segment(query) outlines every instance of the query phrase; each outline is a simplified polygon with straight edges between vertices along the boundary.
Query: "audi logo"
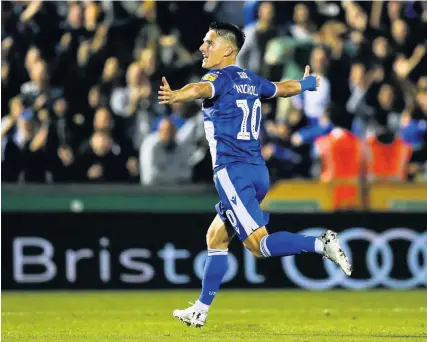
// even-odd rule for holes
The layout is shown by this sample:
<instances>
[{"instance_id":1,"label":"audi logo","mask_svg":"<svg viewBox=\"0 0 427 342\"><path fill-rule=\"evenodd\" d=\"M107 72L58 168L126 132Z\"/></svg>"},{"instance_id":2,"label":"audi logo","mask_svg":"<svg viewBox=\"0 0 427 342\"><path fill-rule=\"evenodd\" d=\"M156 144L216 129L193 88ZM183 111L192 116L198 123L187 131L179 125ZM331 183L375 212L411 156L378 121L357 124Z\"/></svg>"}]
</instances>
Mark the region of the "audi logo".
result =
<instances>
[{"instance_id":1,"label":"audi logo","mask_svg":"<svg viewBox=\"0 0 427 342\"><path fill-rule=\"evenodd\" d=\"M286 257L281 259L282 264L290 280L303 288L318 290L328 289L337 286L353 289L366 289L381 285L391 288L398 289L402 289L414 287L421 285L427 286L427 231L423 233L419 233L407 228L395 228L379 233L363 228L350 228L338 234L342 247L351 261L353 257L351 249L349 247L349 242L353 240L364 240L368 242L368 247L366 253L366 263L370 278L366 279L357 279L348 277L333 263L323 258L323 263L328 278L320 279L313 279L302 274L296 265L294 256ZM407 263L411 276L407 279L395 279L390 276L394 262L394 253L389 243L394 240L403 240L409 242L409 248L407 254ZM300 232L304 234L312 236L318 236L325 230L322 228L309 228ZM382 264L379 263L378 256L381 256ZM419 256L421 254L421 263Z\"/></svg>"}]
</instances>

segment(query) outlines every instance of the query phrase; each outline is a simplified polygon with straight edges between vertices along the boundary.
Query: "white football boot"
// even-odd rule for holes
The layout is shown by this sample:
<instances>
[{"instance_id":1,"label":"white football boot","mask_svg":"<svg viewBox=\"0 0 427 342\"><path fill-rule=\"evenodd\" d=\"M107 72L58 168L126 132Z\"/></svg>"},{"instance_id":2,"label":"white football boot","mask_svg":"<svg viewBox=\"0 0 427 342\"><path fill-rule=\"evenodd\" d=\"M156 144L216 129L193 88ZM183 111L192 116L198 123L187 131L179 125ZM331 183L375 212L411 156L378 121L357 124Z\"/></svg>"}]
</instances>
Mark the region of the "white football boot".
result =
<instances>
[{"instance_id":1,"label":"white football boot","mask_svg":"<svg viewBox=\"0 0 427 342\"><path fill-rule=\"evenodd\" d=\"M337 264L343 271L347 276L350 276L353 270L352 266L349 261L344 251L341 249L337 235L337 233L330 230L328 230L322 234L317 238L322 241L324 245L324 250L323 255L330 260Z\"/></svg>"},{"instance_id":2,"label":"white football boot","mask_svg":"<svg viewBox=\"0 0 427 342\"><path fill-rule=\"evenodd\" d=\"M194 304L190 302L193 305L188 308L183 310L179 310L179 309L173 311L173 316L177 318L182 322L187 324L187 326L194 325L192 326L198 327L200 328L204 326L207 320L207 313L206 311L198 310L196 309Z\"/></svg>"}]
</instances>

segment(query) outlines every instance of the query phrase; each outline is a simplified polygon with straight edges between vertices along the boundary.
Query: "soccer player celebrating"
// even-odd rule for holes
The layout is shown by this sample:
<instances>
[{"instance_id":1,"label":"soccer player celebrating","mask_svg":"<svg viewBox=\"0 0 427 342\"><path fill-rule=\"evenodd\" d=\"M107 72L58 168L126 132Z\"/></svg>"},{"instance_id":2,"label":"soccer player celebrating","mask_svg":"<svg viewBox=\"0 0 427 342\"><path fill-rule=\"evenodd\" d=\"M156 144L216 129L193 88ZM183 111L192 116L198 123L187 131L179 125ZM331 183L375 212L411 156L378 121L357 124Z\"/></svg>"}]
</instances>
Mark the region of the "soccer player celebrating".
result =
<instances>
[{"instance_id":1,"label":"soccer player celebrating","mask_svg":"<svg viewBox=\"0 0 427 342\"><path fill-rule=\"evenodd\" d=\"M201 295L191 307L173 312L174 316L189 325L200 327L205 324L210 306L219 288L228 267L228 245L236 233L245 247L257 258L294 255L302 252L317 253L329 259L339 265L346 275L351 275L352 268L344 252L340 247L336 232L328 230L317 238L283 231L269 234L266 227L269 220L268 214L262 211L260 204L269 190L269 173L261 153L261 144L259 138L261 119L261 98L268 99L276 97L290 97L305 91L316 91L319 86L319 78L310 75L310 69L307 65L302 81L292 80L280 82L271 82L248 70L242 69L235 64L237 54L244 44L245 36L238 26L228 23L219 22L211 24L200 48L203 55L202 67L209 70L199 83L188 84L181 89L172 91L165 77L158 93L159 103L168 104L202 99L202 105L206 137L210 147L214 176L214 181L220 200L216 207L217 214L207 232L208 257L205 266Z\"/></svg>"}]
</instances>

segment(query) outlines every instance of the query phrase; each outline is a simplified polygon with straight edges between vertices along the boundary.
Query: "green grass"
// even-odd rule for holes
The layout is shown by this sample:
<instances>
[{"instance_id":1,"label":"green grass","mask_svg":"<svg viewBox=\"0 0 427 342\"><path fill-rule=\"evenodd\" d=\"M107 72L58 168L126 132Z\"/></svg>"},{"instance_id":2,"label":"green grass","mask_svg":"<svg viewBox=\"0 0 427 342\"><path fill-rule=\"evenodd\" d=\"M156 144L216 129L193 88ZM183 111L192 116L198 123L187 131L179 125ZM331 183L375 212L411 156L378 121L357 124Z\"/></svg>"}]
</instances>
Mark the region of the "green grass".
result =
<instances>
[{"instance_id":1,"label":"green grass","mask_svg":"<svg viewBox=\"0 0 427 342\"><path fill-rule=\"evenodd\" d=\"M224 290L219 293L210 312L207 325L201 329L186 326L173 318L171 314L173 309L186 307L187 302L197 297L197 291L164 291L92 292L14 292L2 292L2 341L135 341L308 341L427 341L427 292L422 290L416 291L377 291L361 292L339 291L317 292L295 291L232 291Z\"/></svg>"}]
</instances>

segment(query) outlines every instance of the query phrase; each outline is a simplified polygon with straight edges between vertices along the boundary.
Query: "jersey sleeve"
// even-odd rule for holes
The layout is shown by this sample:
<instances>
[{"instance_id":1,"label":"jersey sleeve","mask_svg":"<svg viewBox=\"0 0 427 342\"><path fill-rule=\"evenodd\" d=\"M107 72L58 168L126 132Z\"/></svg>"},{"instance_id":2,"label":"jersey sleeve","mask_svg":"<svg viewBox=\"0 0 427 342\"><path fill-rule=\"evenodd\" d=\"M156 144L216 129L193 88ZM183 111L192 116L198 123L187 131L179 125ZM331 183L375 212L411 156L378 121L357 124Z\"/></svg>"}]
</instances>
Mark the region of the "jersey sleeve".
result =
<instances>
[{"instance_id":1,"label":"jersey sleeve","mask_svg":"<svg viewBox=\"0 0 427 342\"><path fill-rule=\"evenodd\" d=\"M227 91L227 88L230 83L230 79L222 72L218 70L214 71L211 71L204 76L202 78L200 82L206 82L210 84L212 88L212 95L211 99L214 97L219 96L223 94Z\"/></svg>"},{"instance_id":2,"label":"jersey sleeve","mask_svg":"<svg viewBox=\"0 0 427 342\"><path fill-rule=\"evenodd\" d=\"M267 99L269 99L274 98L277 92L277 86L272 82L258 75L259 82L261 90L261 97Z\"/></svg>"}]
</instances>

